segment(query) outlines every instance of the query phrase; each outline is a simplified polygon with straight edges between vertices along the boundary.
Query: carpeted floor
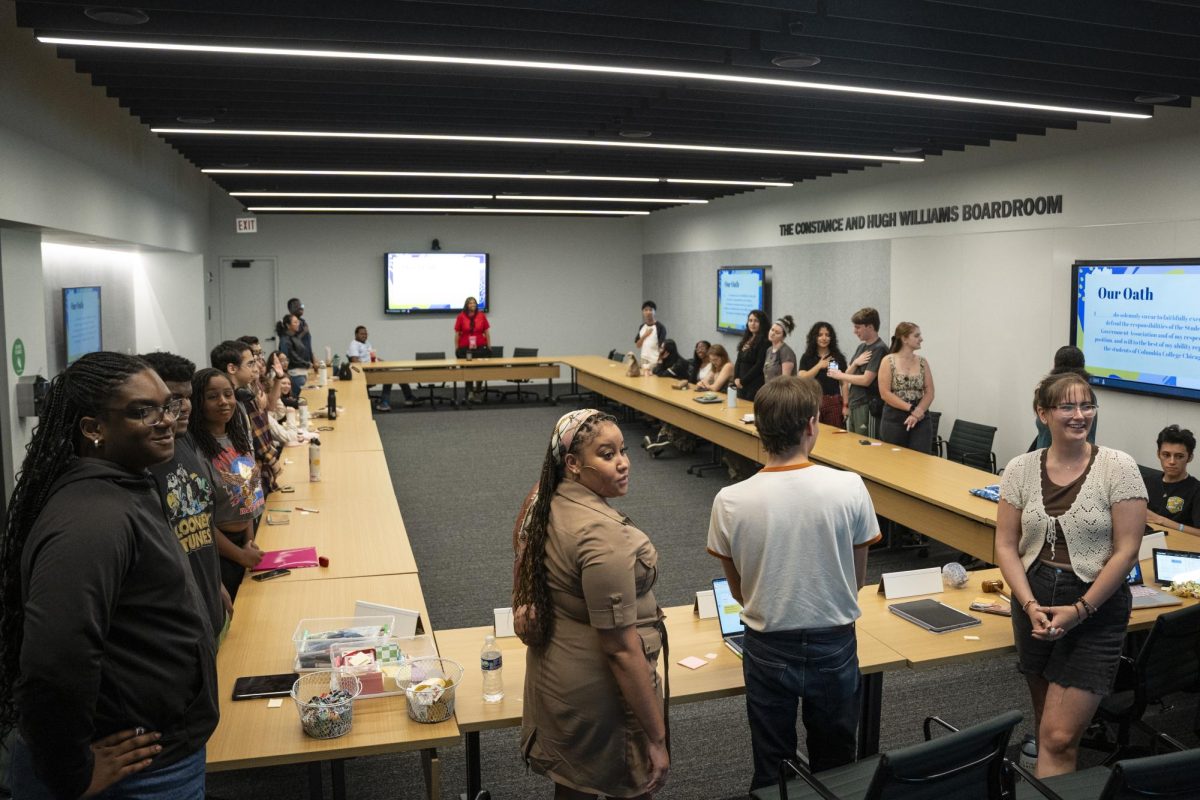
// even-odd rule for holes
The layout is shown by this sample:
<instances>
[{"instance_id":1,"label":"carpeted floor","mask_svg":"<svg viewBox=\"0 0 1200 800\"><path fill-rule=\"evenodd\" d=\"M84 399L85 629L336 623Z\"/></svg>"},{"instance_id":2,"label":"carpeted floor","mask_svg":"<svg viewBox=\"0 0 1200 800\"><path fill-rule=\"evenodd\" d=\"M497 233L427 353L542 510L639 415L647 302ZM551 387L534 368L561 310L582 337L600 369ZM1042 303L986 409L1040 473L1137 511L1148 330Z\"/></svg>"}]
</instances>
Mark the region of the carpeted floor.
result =
<instances>
[{"instance_id":1,"label":"carpeted floor","mask_svg":"<svg viewBox=\"0 0 1200 800\"><path fill-rule=\"evenodd\" d=\"M376 416L395 488L419 568L427 606L435 629L490 624L493 608L509 605L512 554L511 531L520 502L537 478L554 421L574 405L495 403L469 410L402 409ZM646 429L640 422L621 423L631 458L630 493L616 504L649 534L660 554L659 604L666 606L689 603L721 570L704 548L712 498L730 479L717 470L700 479L686 473L686 465L705 460L702 454L665 454L654 460L639 446ZM920 741L923 717L935 714L962 726L1013 708L1027 716L1016 737L1032 729L1028 694L1015 669L1015 657L1007 656L970 664L923 671L899 670L885 676L881 744L884 750ZM750 744L742 697L671 706L673 765L663 800L743 797L750 778ZM495 798L550 797L550 782L526 772L518 754L517 730L483 732L481 737L483 784ZM420 761L412 753L356 759L345 766L350 797L378 793L404 798L422 796ZM297 766L210 775L209 791L214 797L265 800L306 796L306 771ZM934 542L923 560L916 550L871 552L867 579L874 583L881 572L944 564L957 554ZM1152 724L1194 746L1194 701L1156 716ZM456 797L465 791L465 768L462 747L441 750L445 797ZM1087 752L1083 763L1098 763L1098 754Z\"/></svg>"}]
</instances>

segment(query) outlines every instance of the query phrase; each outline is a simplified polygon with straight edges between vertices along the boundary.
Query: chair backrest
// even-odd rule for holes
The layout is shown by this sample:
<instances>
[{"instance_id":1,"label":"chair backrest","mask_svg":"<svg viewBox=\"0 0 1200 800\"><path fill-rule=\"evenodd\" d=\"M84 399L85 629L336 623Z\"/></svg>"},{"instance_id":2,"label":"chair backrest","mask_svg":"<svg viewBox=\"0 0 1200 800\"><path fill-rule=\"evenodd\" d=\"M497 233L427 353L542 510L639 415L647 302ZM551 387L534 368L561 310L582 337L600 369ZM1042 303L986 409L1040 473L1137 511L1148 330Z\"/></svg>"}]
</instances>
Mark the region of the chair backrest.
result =
<instances>
[{"instance_id":1,"label":"chair backrest","mask_svg":"<svg viewBox=\"0 0 1200 800\"><path fill-rule=\"evenodd\" d=\"M624 353L619 351L614 348L608 354L608 359L613 361L620 362L624 361Z\"/></svg>"},{"instance_id":2,"label":"chair backrest","mask_svg":"<svg viewBox=\"0 0 1200 800\"><path fill-rule=\"evenodd\" d=\"M503 346L490 345L491 357L499 358L503 356Z\"/></svg>"},{"instance_id":3,"label":"chair backrest","mask_svg":"<svg viewBox=\"0 0 1200 800\"><path fill-rule=\"evenodd\" d=\"M1182 800L1196 797L1200 780L1200 749L1189 750L1142 758L1119 761L1114 767L1098 800L1125 800L1135 798L1158 798Z\"/></svg>"},{"instance_id":4,"label":"chair backrest","mask_svg":"<svg viewBox=\"0 0 1200 800\"><path fill-rule=\"evenodd\" d=\"M996 427L967 421L956 418L947 443L947 458L981 469L991 471L991 453Z\"/></svg>"},{"instance_id":5,"label":"chair backrest","mask_svg":"<svg viewBox=\"0 0 1200 800\"><path fill-rule=\"evenodd\" d=\"M513 357L536 357L538 354L538 348L530 348L516 347L513 351Z\"/></svg>"},{"instance_id":6,"label":"chair backrest","mask_svg":"<svg viewBox=\"0 0 1200 800\"><path fill-rule=\"evenodd\" d=\"M939 455L938 438L938 430L940 422L941 412L930 410L926 415L929 420L931 431L931 454L935 455Z\"/></svg>"},{"instance_id":7,"label":"chair backrest","mask_svg":"<svg viewBox=\"0 0 1200 800\"><path fill-rule=\"evenodd\" d=\"M446 356L445 351L439 352L417 352L415 355L415 360L445 360Z\"/></svg>"},{"instance_id":8,"label":"chair backrest","mask_svg":"<svg viewBox=\"0 0 1200 800\"><path fill-rule=\"evenodd\" d=\"M1194 605L1159 616L1135 660L1135 719L1140 716L1146 705L1174 693L1184 691L1200 691L1200 605Z\"/></svg>"},{"instance_id":9,"label":"chair backrest","mask_svg":"<svg viewBox=\"0 0 1200 800\"><path fill-rule=\"evenodd\" d=\"M1023 717L1019 712L1009 711L987 721L935 739L881 755L876 771L863 800L946 800L950 798L965 798L999 800L1003 792L1003 768L1005 751L1013 730Z\"/></svg>"}]
</instances>

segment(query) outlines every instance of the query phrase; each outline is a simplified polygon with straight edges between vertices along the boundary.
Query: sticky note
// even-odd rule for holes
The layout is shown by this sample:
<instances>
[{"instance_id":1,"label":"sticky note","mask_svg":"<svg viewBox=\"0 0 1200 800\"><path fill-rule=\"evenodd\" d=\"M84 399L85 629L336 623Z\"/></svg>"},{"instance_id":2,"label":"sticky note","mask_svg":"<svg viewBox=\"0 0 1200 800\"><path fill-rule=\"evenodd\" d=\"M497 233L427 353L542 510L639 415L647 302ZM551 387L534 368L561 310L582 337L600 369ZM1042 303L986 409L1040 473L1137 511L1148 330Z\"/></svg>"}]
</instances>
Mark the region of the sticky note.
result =
<instances>
[{"instance_id":1,"label":"sticky note","mask_svg":"<svg viewBox=\"0 0 1200 800\"><path fill-rule=\"evenodd\" d=\"M963 639L970 641L980 641L980 637L973 635L964 635Z\"/></svg>"},{"instance_id":2,"label":"sticky note","mask_svg":"<svg viewBox=\"0 0 1200 800\"><path fill-rule=\"evenodd\" d=\"M283 698L273 698L268 701L268 708L278 708L282 707L283 703Z\"/></svg>"},{"instance_id":3,"label":"sticky note","mask_svg":"<svg viewBox=\"0 0 1200 800\"><path fill-rule=\"evenodd\" d=\"M694 670L707 664L706 660L693 656L689 656L677 662L680 665Z\"/></svg>"},{"instance_id":4,"label":"sticky note","mask_svg":"<svg viewBox=\"0 0 1200 800\"><path fill-rule=\"evenodd\" d=\"M718 654L714 653L710 653L712 652L704 654L706 659L712 660L716 658Z\"/></svg>"}]
</instances>

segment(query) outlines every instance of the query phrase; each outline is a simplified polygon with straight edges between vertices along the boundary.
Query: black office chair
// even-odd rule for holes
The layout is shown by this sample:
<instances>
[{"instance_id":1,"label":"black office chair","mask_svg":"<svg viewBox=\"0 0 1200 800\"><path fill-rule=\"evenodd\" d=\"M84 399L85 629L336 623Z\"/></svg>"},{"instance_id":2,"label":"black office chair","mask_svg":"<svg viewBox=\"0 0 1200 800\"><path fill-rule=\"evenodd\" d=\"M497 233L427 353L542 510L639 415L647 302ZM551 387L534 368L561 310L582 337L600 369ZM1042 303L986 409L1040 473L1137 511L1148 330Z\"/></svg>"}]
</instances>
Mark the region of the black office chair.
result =
<instances>
[{"instance_id":1,"label":"black office chair","mask_svg":"<svg viewBox=\"0 0 1200 800\"><path fill-rule=\"evenodd\" d=\"M996 474L997 469L995 453L991 450L997 427L956 419L948 440L937 439L939 454L948 459Z\"/></svg>"},{"instance_id":2,"label":"black office chair","mask_svg":"<svg viewBox=\"0 0 1200 800\"><path fill-rule=\"evenodd\" d=\"M445 388L445 383L431 384L423 384L417 383L417 392L428 388L428 398L421 398L421 402L428 402L431 408L436 409L437 404L448 403L450 398L434 395L435 388ZM446 356L445 351L439 352L419 352L415 353L415 360L445 360Z\"/></svg>"},{"instance_id":3,"label":"black office chair","mask_svg":"<svg viewBox=\"0 0 1200 800\"><path fill-rule=\"evenodd\" d=\"M1143 720L1147 707L1175 694L1200 692L1200 605L1193 605L1159 616L1134 660L1123 656L1117 679L1116 691L1103 699L1094 718L1094 723L1099 723L1099 735L1090 735L1080 742L1082 746L1111 753L1105 763L1133 755L1143 755L1149 750L1130 746L1132 728L1136 727L1152 737L1160 733ZM1109 738L1112 726L1116 727L1115 737Z\"/></svg>"},{"instance_id":4,"label":"black office chair","mask_svg":"<svg viewBox=\"0 0 1200 800\"><path fill-rule=\"evenodd\" d=\"M536 400L538 397L535 392L521 388L523 385L531 383L528 379L517 379L509 382L516 385L516 388L508 391L500 392L501 400L510 396L516 396L519 402L524 402L521 398L527 396ZM529 348L515 347L513 353L513 358L528 357L536 357L538 354L538 348Z\"/></svg>"},{"instance_id":5,"label":"black office chair","mask_svg":"<svg viewBox=\"0 0 1200 800\"><path fill-rule=\"evenodd\" d=\"M798 753L796 761L786 760L781 766L779 783L750 793L757 800L811 800L816 797L822 800L880 800L903 797L907 800L947 800L951 798L971 798L975 800L1000 800L1006 796L1005 751L1013 730L1023 717L1019 712L1011 711L960 731L937 717L926 718L924 726L925 742L868 758L814 775ZM934 740L930 725L935 723L952 732Z\"/></svg>"},{"instance_id":6,"label":"black office chair","mask_svg":"<svg viewBox=\"0 0 1200 800\"><path fill-rule=\"evenodd\" d=\"M1120 760L1111 769L1101 766L1039 780L1017 764L1009 762L1008 767L1023 779L1017 786L1017 800L1042 797L1052 800L1130 800L1134 798L1155 798L1159 800L1194 800L1200 791L1200 749L1187 749L1181 743L1162 733L1159 739L1179 751L1149 757Z\"/></svg>"}]
</instances>

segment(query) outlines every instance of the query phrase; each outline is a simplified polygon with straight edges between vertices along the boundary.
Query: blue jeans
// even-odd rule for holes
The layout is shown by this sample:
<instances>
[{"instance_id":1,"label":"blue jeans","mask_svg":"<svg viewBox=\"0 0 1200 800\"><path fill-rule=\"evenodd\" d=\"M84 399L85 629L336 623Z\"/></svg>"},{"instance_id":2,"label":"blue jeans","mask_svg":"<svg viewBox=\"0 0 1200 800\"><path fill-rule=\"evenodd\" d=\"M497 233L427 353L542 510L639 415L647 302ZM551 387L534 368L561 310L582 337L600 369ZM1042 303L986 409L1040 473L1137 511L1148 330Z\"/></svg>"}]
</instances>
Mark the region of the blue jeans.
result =
<instances>
[{"instance_id":1,"label":"blue jeans","mask_svg":"<svg viewBox=\"0 0 1200 800\"><path fill-rule=\"evenodd\" d=\"M94 797L98 800L205 800L205 748L197 752L161 769L136 773L120 781ZM20 735L11 737L11 757L9 782L13 797L22 800L54 800L55 794L34 774L31 751Z\"/></svg>"},{"instance_id":2,"label":"blue jeans","mask_svg":"<svg viewBox=\"0 0 1200 800\"><path fill-rule=\"evenodd\" d=\"M300 397L301 391L307 380L307 374L301 374L293 375L289 373L292 389L291 393L293 398L298 400Z\"/></svg>"},{"instance_id":3,"label":"blue jeans","mask_svg":"<svg viewBox=\"0 0 1200 800\"><path fill-rule=\"evenodd\" d=\"M743 667L746 689L746 702L753 749L754 771L751 791L778 782L780 762L794 757L797 749L796 717L799 701L803 700L801 709L811 767L815 773L853 762L856 756L860 703L861 676L858 667L855 627L851 624L832 628L759 633L746 628Z\"/></svg>"}]
</instances>

